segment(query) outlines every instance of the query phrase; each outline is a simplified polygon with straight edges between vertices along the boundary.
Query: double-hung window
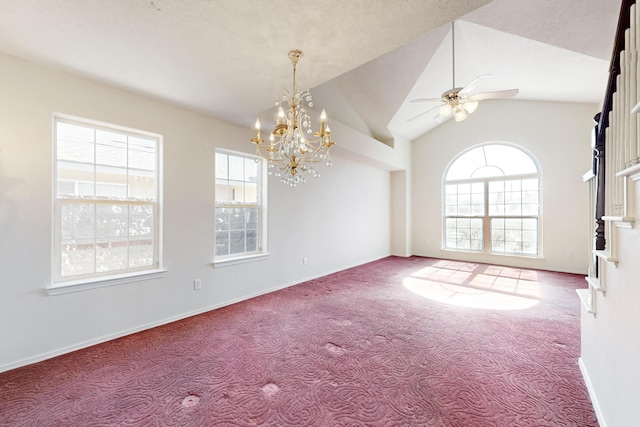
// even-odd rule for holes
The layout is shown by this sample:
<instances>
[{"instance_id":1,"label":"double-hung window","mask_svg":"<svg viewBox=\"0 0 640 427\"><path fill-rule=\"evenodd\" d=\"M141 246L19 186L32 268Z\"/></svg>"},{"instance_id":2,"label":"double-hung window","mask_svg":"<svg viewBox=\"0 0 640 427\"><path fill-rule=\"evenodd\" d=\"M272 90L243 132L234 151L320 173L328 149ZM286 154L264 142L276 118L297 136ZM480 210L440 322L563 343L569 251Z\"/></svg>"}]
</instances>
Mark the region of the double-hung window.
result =
<instances>
[{"instance_id":1,"label":"double-hung window","mask_svg":"<svg viewBox=\"0 0 640 427\"><path fill-rule=\"evenodd\" d=\"M446 173L444 183L444 249L531 256L540 255L539 242L540 200L540 176L539 169L532 157L523 151L513 146L504 144L485 144L465 152L457 157L451 164Z\"/></svg>"},{"instance_id":2,"label":"double-hung window","mask_svg":"<svg viewBox=\"0 0 640 427\"><path fill-rule=\"evenodd\" d=\"M161 244L160 240L161 218L160 191L160 157L161 139L159 135L76 119L56 116L54 120L54 153L55 157L54 202L54 286L64 286L66 282L81 280L102 280L111 276L132 275L160 268Z\"/></svg>"},{"instance_id":3,"label":"double-hung window","mask_svg":"<svg viewBox=\"0 0 640 427\"><path fill-rule=\"evenodd\" d=\"M214 263L253 257L265 254L266 250L266 232L265 228L266 206L265 184L263 160L255 156L221 150L217 150L215 157L215 249Z\"/></svg>"}]
</instances>

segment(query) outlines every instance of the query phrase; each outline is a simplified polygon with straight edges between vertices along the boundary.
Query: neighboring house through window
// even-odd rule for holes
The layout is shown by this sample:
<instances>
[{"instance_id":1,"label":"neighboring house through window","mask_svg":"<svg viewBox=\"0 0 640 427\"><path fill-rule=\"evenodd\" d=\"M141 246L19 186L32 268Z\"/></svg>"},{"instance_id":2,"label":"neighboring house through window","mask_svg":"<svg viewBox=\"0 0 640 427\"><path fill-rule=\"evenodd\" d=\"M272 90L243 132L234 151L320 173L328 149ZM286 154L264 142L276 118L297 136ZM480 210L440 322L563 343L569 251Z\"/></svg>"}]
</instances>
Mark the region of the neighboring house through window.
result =
<instances>
[{"instance_id":1,"label":"neighboring house through window","mask_svg":"<svg viewBox=\"0 0 640 427\"><path fill-rule=\"evenodd\" d=\"M473 148L461 154L453 160L445 174L444 187L444 249L530 256L540 255L539 243L540 203L540 171L534 159L524 151L512 145L492 143Z\"/></svg>"},{"instance_id":2,"label":"neighboring house through window","mask_svg":"<svg viewBox=\"0 0 640 427\"><path fill-rule=\"evenodd\" d=\"M219 262L253 257L265 254L266 250L266 232L265 228L266 200L263 170L263 161L255 156L221 150L217 150L215 157L215 249L214 262Z\"/></svg>"},{"instance_id":3,"label":"neighboring house through window","mask_svg":"<svg viewBox=\"0 0 640 427\"><path fill-rule=\"evenodd\" d=\"M54 192L54 286L64 286L66 282L80 280L90 281L118 275L139 273L160 268L161 243L160 238L161 223L160 182L160 151L161 137L157 135L79 119L56 116L54 122L55 185Z\"/></svg>"}]
</instances>

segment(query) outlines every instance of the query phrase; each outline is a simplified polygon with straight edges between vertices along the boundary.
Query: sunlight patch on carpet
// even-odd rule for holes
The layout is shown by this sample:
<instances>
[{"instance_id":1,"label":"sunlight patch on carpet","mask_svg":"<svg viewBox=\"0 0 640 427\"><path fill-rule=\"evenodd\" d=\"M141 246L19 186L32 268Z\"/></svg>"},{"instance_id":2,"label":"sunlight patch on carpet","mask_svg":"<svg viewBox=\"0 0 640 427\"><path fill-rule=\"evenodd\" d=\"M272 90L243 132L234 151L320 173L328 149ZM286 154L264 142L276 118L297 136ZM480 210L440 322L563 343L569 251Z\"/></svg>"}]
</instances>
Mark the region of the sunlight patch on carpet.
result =
<instances>
[{"instance_id":1,"label":"sunlight patch on carpet","mask_svg":"<svg viewBox=\"0 0 640 427\"><path fill-rule=\"evenodd\" d=\"M412 277L408 277L403 280L403 284L405 288L417 295L431 300L447 304L471 308L502 310L521 310L530 308L536 306L539 302L537 299L529 298L504 292L498 292L498 289L494 290L487 288L466 286Z\"/></svg>"}]
</instances>

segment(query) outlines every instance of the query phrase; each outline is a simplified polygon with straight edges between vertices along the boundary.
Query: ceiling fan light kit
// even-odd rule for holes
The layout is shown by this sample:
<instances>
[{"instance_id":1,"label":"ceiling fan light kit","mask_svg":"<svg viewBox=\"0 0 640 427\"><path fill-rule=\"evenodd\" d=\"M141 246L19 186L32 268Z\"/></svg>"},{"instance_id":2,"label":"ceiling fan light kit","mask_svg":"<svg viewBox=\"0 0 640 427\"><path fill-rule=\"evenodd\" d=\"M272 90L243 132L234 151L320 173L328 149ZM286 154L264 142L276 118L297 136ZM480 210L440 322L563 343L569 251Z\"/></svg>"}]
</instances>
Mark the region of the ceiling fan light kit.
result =
<instances>
[{"instance_id":1,"label":"ceiling fan light kit","mask_svg":"<svg viewBox=\"0 0 640 427\"><path fill-rule=\"evenodd\" d=\"M439 101L443 103L440 107L435 107L409 119L413 120L423 115L436 108L440 109L436 118L439 122L453 113L453 117L456 122L462 121L477 110L480 100L511 97L515 96L519 91L518 89L505 90L472 94L471 92L483 78L490 77L488 74L479 76L472 80L469 84L462 88L455 85L455 28L453 20L452 23L451 35L452 45L452 78L453 88L443 93L441 98L425 98L415 99L409 102L416 102Z\"/></svg>"}]
</instances>

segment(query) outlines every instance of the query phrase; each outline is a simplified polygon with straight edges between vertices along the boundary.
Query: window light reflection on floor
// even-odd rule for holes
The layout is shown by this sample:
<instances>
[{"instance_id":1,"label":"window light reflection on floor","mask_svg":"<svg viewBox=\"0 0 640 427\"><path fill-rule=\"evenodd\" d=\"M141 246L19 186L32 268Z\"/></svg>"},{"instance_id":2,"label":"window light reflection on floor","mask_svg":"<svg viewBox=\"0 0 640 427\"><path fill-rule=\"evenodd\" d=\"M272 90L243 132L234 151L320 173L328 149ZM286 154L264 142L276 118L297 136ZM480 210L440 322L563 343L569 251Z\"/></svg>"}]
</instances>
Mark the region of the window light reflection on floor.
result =
<instances>
[{"instance_id":1,"label":"window light reflection on floor","mask_svg":"<svg viewBox=\"0 0 640 427\"><path fill-rule=\"evenodd\" d=\"M430 266L422 269L406 277L403 281L405 288L417 295L435 301L447 304L473 308L501 310L521 310L533 307L539 303L540 287L536 271L516 268L451 261L440 261Z\"/></svg>"}]
</instances>

